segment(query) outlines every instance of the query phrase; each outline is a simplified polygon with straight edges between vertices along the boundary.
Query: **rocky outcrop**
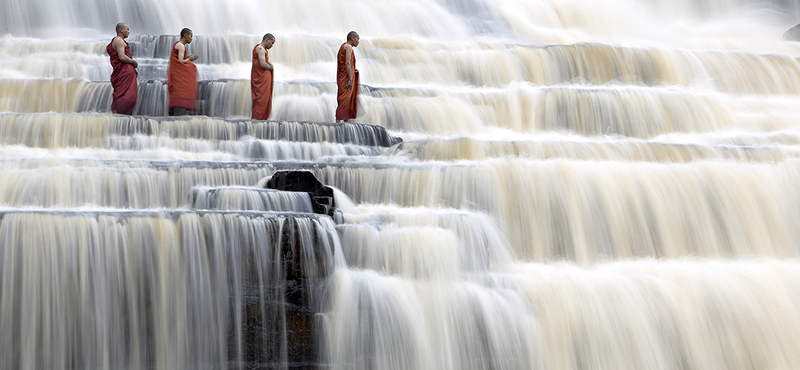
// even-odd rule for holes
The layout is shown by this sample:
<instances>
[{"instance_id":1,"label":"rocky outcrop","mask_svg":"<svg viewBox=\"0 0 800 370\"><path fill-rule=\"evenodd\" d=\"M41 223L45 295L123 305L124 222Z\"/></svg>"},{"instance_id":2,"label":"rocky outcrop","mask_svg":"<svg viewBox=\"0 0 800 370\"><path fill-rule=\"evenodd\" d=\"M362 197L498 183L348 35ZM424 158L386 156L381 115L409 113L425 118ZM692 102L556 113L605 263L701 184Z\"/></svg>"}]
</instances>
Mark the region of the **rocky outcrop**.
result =
<instances>
[{"instance_id":1,"label":"rocky outcrop","mask_svg":"<svg viewBox=\"0 0 800 370\"><path fill-rule=\"evenodd\" d=\"M333 270L333 264L328 251L319 248L315 244L310 250L302 236L306 231L301 230L297 219L287 218L280 235L280 267L281 277L276 284L265 286L259 283L259 277L256 270L250 270L243 283L245 289L251 292L243 295L241 323L243 337L240 345L229 343L229 359L241 358L241 362L233 362L229 369L267 369L310 370L320 368L319 359L321 324L317 318L317 313L325 309L320 306L319 295L326 279ZM316 239L323 237L316 235L304 235ZM241 356L233 351L241 347Z\"/></svg>"},{"instance_id":2,"label":"rocky outcrop","mask_svg":"<svg viewBox=\"0 0 800 370\"><path fill-rule=\"evenodd\" d=\"M320 183L311 172L303 171L278 171L267 183L265 188L283 191L300 192L304 192L308 193L311 199L312 206L314 213L333 216L335 210L335 206L333 189Z\"/></svg>"},{"instance_id":3,"label":"rocky outcrop","mask_svg":"<svg viewBox=\"0 0 800 370\"><path fill-rule=\"evenodd\" d=\"M791 41L800 41L800 24L798 24L784 33L783 36L784 40Z\"/></svg>"}]
</instances>

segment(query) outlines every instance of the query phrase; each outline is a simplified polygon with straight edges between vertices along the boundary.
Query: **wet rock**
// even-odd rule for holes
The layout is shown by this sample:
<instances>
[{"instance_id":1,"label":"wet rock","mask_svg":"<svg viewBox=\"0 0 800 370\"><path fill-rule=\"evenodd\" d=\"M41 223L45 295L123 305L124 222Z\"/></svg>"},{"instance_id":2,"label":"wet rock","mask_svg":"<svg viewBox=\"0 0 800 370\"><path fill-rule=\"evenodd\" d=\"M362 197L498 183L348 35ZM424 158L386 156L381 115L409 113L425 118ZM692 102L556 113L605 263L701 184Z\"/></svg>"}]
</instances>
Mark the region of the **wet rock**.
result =
<instances>
[{"instance_id":1,"label":"wet rock","mask_svg":"<svg viewBox=\"0 0 800 370\"><path fill-rule=\"evenodd\" d=\"M333 189L320 183L311 172L303 171L278 171L267 183L265 188L283 191L300 192L304 192L308 193L311 199L312 206L314 213L327 215L332 217L335 210L335 206Z\"/></svg>"},{"instance_id":2,"label":"wet rock","mask_svg":"<svg viewBox=\"0 0 800 370\"><path fill-rule=\"evenodd\" d=\"M324 311L316 297L322 292L326 278L333 270L332 260L317 248L309 249L304 247L298 221L288 218L279 235L274 235L280 242L279 264L271 266L277 277L265 283L259 269L252 265L244 266L243 271L240 321L232 320L229 333L236 334L236 328L241 327L241 336L231 335L228 344L230 363L229 369L256 369L309 370L320 368L319 356L321 324L316 313ZM253 256L243 256L243 260L251 264L255 263ZM319 235L304 235L316 240ZM313 257L306 255L313 252Z\"/></svg>"}]
</instances>

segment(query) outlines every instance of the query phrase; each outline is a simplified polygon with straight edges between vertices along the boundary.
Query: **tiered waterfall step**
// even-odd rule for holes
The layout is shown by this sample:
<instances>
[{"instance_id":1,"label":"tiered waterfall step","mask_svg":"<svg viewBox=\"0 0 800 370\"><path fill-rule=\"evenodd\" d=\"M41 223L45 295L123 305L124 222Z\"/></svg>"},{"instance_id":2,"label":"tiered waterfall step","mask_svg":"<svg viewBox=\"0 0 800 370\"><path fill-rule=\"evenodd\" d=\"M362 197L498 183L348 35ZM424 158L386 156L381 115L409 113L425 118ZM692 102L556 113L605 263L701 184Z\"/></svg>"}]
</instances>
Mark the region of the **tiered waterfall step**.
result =
<instances>
[{"instance_id":1,"label":"tiered waterfall step","mask_svg":"<svg viewBox=\"0 0 800 370\"><path fill-rule=\"evenodd\" d=\"M149 117L100 114L58 114L52 113L32 114L0 113L0 144L23 146L7 152L6 158L21 158L55 154L64 157L75 157L121 159L246 161L255 160L280 161L288 160L303 161L317 161L327 157L360 156L372 157L382 154L387 147L402 141L379 126L351 123L325 123L286 121L227 120L204 117ZM37 151L36 148L48 149L52 152Z\"/></svg>"},{"instance_id":2,"label":"tiered waterfall step","mask_svg":"<svg viewBox=\"0 0 800 370\"><path fill-rule=\"evenodd\" d=\"M65 361L78 368L94 368L104 361L113 368L168 368L170 359L184 360L189 368L248 368L262 364L292 369L317 367L316 312L321 312L321 283L334 269L338 243L331 218L308 214L172 210L156 211L134 210L103 210L89 211L67 210L1 210L0 215L0 234L3 240L0 258L0 284L5 287L0 298L0 313L34 321L51 314L49 302L58 301L60 319L48 325L21 325L3 321L0 327L9 337L28 338L36 346L29 346L27 341L12 341L10 353L28 355L6 358L18 368L37 360ZM83 332L79 340L72 343L48 340L57 336L89 316L98 329ZM106 353L118 354L110 359L95 357ZM11 271L27 271L21 275Z\"/></svg>"},{"instance_id":3,"label":"tiered waterfall step","mask_svg":"<svg viewBox=\"0 0 800 370\"><path fill-rule=\"evenodd\" d=\"M301 192L282 191L252 187L232 186L226 187L198 187L193 190L192 203L192 208L202 210L241 210L287 212L314 213L309 193Z\"/></svg>"},{"instance_id":4,"label":"tiered waterfall step","mask_svg":"<svg viewBox=\"0 0 800 370\"><path fill-rule=\"evenodd\" d=\"M414 85L473 86L501 87L516 81L526 81L545 86L583 82L596 85L615 83L654 86L690 86L707 83L719 91L740 94L800 94L800 65L789 55L728 51L632 47L593 43L560 45L494 44L490 47L480 42L445 42L422 41L411 43L388 39L363 40L364 45L359 48L359 61L367 65L371 84L378 86L393 86L400 81ZM66 41L58 45L49 44L45 47L31 39L12 37L1 41L8 60L0 66L29 78L74 78L106 82L111 70L105 48L109 41ZM342 41L333 38L298 34L279 35L281 41L270 52L270 59L281 73L279 81L307 79L332 82L329 72L335 71L335 54ZM261 40L255 36L227 35L197 35L188 49L199 56L197 63L200 80L246 79L249 73L253 46ZM137 35L129 38L134 58L140 61L139 80L165 80L169 51L177 35ZM55 68L47 63L43 53L63 53L65 66Z\"/></svg>"}]
</instances>

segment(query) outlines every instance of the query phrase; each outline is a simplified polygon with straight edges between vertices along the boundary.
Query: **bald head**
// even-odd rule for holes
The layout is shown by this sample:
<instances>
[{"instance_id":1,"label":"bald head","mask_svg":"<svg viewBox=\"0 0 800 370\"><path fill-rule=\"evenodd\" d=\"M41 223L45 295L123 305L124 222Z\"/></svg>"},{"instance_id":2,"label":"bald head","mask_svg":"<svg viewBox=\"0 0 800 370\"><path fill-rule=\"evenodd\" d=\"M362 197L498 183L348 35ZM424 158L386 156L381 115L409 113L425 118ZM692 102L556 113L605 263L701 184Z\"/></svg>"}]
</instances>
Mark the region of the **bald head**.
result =
<instances>
[{"instance_id":1,"label":"bald head","mask_svg":"<svg viewBox=\"0 0 800 370\"><path fill-rule=\"evenodd\" d=\"M260 44L263 48L267 49L271 49L274 44L276 40L274 36L270 33L268 33L263 36L262 41Z\"/></svg>"},{"instance_id":2,"label":"bald head","mask_svg":"<svg viewBox=\"0 0 800 370\"><path fill-rule=\"evenodd\" d=\"M356 47L359 45L360 37L358 33L354 31L352 31L348 33L346 43L352 46L352 47Z\"/></svg>"},{"instance_id":3,"label":"bald head","mask_svg":"<svg viewBox=\"0 0 800 370\"><path fill-rule=\"evenodd\" d=\"M116 32L117 36L122 37L123 39L128 37L130 32L129 29L128 25L124 23L118 23L116 26Z\"/></svg>"}]
</instances>

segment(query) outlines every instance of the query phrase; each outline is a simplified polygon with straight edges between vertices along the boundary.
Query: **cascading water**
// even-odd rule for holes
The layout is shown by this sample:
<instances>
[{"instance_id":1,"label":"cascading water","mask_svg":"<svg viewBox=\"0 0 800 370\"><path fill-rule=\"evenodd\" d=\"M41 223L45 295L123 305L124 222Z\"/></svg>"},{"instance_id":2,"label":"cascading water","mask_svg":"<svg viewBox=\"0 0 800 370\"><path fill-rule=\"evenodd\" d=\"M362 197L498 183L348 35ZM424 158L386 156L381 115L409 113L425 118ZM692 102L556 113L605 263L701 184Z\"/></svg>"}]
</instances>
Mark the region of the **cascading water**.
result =
<instances>
[{"instance_id":1,"label":"cascading water","mask_svg":"<svg viewBox=\"0 0 800 370\"><path fill-rule=\"evenodd\" d=\"M0 369L564 369L744 369L800 369L800 194L800 43L783 41L780 35L800 20L800 2L785 0L613 0L346 0L251 1L99 0L4 0L0 6ZM192 28L196 36L188 50L199 55L200 107L197 117L163 117L167 114L166 58L182 27ZM139 101L132 117L111 114L111 69L105 50L117 21L130 24L133 57L139 61ZM359 123L331 124L336 106L335 53L349 30L358 30L363 41L355 50L361 77ZM250 121L250 51L266 31L278 37L270 56L276 76L272 121ZM312 214L317 200L312 195L264 188L269 177L281 170L306 170L337 191L334 216Z\"/></svg>"}]
</instances>

